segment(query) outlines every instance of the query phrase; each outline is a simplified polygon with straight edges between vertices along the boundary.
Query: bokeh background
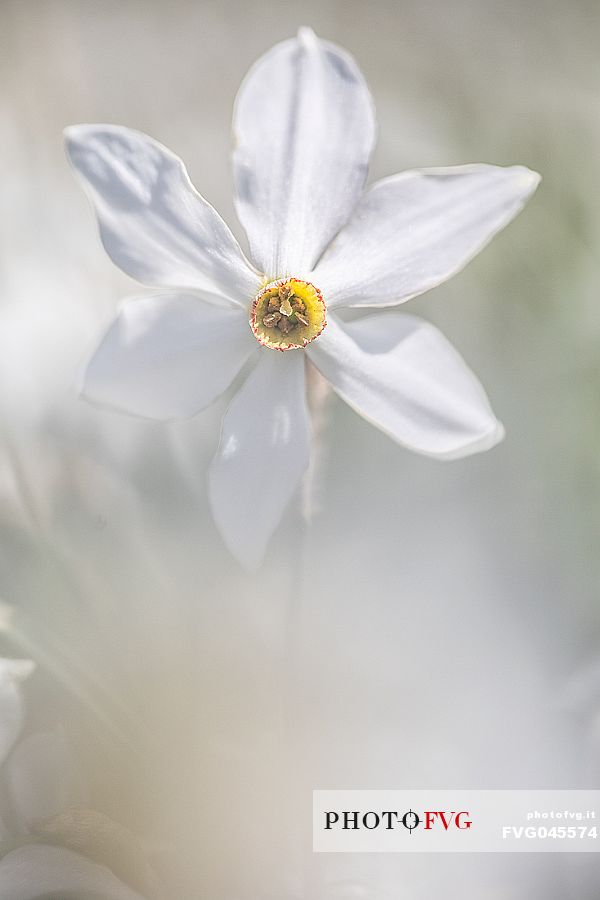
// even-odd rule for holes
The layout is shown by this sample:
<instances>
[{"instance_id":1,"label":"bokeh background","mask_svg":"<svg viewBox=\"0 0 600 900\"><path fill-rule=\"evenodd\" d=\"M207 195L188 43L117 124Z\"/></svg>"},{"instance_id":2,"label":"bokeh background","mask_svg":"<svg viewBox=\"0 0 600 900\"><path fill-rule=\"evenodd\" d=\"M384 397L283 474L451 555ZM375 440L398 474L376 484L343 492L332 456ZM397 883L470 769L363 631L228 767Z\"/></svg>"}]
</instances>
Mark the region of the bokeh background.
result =
<instances>
[{"instance_id":1,"label":"bokeh background","mask_svg":"<svg viewBox=\"0 0 600 900\"><path fill-rule=\"evenodd\" d=\"M168 0L0 0L0 620L4 655L31 655L39 665L27 686L28 730L62 728L89 788L91 806L137 834L161 880L161 898L222 900L387 898L476 897L486 900L592 900L599 895L600 864L585 855L312 856L310 807L312 788L598 788L600 740L600 452L600 135L598 43L600 9L596 0L305 0L301 2ZM224 548L209 515L204 481L227 398L192 421L161 427L85 406L76 396L77 375L122 298L140 289L104 256L90 209L64 160L61 131L70 122L113 122L146 131L182 156L196 185L243 240L233 212L229 151L231 109L240 79L257 56L304 24L351 50L365 74L377 105L380 134L370 179L411 167L481 162L526 164L542 173L543 183L522 216L458 277L408 306L441 327L481 378L507 431L506 441L487 455L443 464L405 453L334 398L329 401L319 458L316 513L306 528L296 507L285 517L259 574L244 573Z\"/></svg>"}]
</instances>

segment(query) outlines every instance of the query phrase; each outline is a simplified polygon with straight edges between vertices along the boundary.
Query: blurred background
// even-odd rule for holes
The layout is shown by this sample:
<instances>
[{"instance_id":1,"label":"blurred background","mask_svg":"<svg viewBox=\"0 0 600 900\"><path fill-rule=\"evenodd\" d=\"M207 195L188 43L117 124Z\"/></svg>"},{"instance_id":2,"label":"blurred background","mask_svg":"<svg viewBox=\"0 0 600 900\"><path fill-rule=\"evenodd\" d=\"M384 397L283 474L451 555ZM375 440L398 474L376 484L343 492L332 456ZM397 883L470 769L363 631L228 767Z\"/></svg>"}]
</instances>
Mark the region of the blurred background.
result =
<instances>
[{"instance_id":1,"label":"blurred background","mask_svg":"<svg viewBox=\"0 0 600 900\"><path fill-rule=\"evenodd\" d=\"M389 899L474 896L483 900L595 900L600 866L591 855L312 856L310 807L312 788L598 788L600 771L600 453L600 136L598 44L600 9L596 0L310 0L276 3L271 0L107 0L0 0L0 651L33 657L39 665L26 687L27 732L61 727L88 787L91 807L138 836L169 900ZM146 131L183 157L194 183L244 240L233 212L229 151L231 110L237 87L254 59L303 24L351 50L368 80L376 103L380 134L370 180L407 168L479 162L526 165L541 172L544 181L522 215L458 277L406 307L439 325L480 377L508 434L504 443L488 454L449 464L409 455L334 398L329 401L318 475L318 508L307 530L291 508L258 575L243 573L224 547L209 514L204 480L228 397L192 421L164 427L88 407L76 397L76 377L123 298L140 288L113 267L100 245L93 215L64 158L61 131L70 122L112 122ZM131 867L121 865L122 878L144 891Z\"/></svg>"}]
</instances>

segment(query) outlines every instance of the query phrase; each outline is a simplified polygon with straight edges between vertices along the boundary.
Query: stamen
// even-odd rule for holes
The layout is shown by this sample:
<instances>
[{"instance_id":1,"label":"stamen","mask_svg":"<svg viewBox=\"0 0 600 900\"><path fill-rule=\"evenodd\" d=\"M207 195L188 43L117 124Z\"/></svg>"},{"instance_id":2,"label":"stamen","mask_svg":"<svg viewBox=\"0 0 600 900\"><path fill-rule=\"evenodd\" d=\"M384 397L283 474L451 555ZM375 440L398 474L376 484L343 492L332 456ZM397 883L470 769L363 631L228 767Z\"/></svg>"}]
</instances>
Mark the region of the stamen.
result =
<instances>
[{"instance_id":1,"label":"stamen","mask_svg":"<svg viewBox=\"0 0 600 900\"><path fill-rule=\"evenodd\" d=\"M250 323L257 340L264 345L282 351L304 347L320 334L326 325L326 308L320 291L311 283L292 278L267 285L254 300Z\"/></svg>"}]
</instances>

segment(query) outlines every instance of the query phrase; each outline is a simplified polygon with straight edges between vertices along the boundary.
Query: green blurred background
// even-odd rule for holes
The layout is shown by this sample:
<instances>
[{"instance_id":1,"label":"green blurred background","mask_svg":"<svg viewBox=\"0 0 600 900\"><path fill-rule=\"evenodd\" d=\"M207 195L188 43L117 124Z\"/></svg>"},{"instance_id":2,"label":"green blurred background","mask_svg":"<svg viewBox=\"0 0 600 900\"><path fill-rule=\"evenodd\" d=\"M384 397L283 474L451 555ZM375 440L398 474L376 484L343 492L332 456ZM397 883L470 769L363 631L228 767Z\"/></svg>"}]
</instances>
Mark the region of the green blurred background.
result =
<instances>
[{"instance_id":1,"label":"green blurred background","mask_svg":"<svg viewBox=\"0 0 600 900\"><path fill-rule=\"evenodd\" d=\"M95 806L143 836L170 898L332 898L478 897L483 900L596 899L600 865L582 856L313 857L310 846L312 788L541 788L598 787L600 739L600 453L600 127L599 4L582 0L445 0L255 2L0 0L0 410L2 417L0 468L0 590L4 652L32 655L40 665L28 688L29 728L63 726L86 776ZM233 209L229 154L231 106L241 78L257 56L304 24L352 51L372 88L380 132L370 180L410 167L483 162L528 165L544 176L537 194L519 218L456 279L406 307L438 324L481 378L508 435L491 453L449 464L411 456L331 398L319 467L318 511L305 535L297 509L286 515L259 574L245 574L225 550L207 509L205 478L227 398L192 421L169 426L146 424L87 406L76 397L77 375L122 298L140 290L105 257L90 210L63 157L61 130L72 122L112 122L146 131L183 157L195 184L243 240Z\"/></svg>"}]
</instances>

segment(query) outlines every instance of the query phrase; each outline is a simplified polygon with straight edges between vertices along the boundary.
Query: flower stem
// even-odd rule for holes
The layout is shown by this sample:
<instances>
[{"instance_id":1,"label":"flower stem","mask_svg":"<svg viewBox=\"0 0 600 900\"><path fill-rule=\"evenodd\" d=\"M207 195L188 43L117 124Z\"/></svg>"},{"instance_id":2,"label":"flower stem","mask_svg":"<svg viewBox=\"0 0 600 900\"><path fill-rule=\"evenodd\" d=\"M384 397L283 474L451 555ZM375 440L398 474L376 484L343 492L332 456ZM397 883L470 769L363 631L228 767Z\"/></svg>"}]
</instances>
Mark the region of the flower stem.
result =
<instances>
[{"instance_id":1,"label":"flower stem","mask_svg":"<svg viewBox=\"0 0 600 900\"><path fill-rule=\"evenodd\" d=\"M327 405L330 393L329 385L312 365L307 364L307 399L312 429L312 442L310 463L302 483L300 511L294 531L293 573L288 602L284 613L283 640L284 689L283 694L283 714L285 765L284 770L286 782L284 787L288 809L299 810L297 822L300 828L289 831L290 871L297 872L299 884L295 886L301 896L310 897L316 895L315 872L312 862L311 806L313 785L309 782L311 772L306 763L309 758L308 748L304 747L306 732L306 698L305 663L302 650L306 633L306 591L311 563L310 541L311 525L319 508L319 490L325 451L325 438L327 427Z\"/></svg>"}]
</instances>

